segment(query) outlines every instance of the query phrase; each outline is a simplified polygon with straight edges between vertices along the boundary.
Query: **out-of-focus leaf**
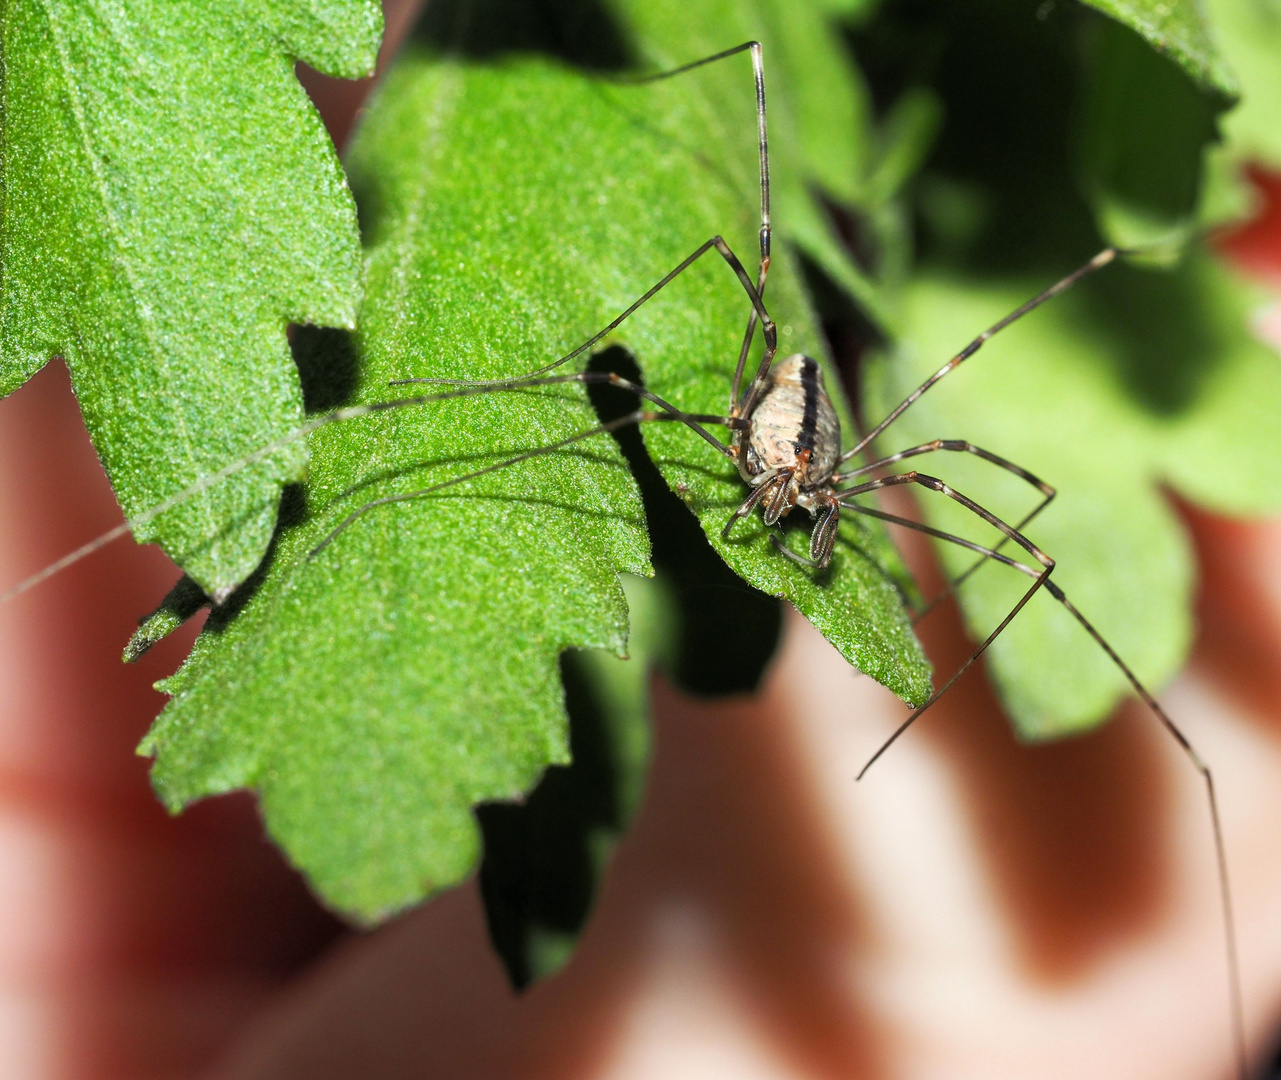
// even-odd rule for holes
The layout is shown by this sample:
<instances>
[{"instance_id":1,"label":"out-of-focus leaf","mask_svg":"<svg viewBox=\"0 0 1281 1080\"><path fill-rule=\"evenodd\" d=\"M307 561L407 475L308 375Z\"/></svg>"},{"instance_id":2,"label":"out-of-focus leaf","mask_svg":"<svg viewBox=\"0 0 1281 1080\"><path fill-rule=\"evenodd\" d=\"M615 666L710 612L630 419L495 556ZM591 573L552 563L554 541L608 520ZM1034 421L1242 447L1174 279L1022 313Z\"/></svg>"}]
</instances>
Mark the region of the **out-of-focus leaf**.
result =
<instances>
[{"instance_id":1,"label":"out-of-focus leaf","mask_svg":"<svg viewBox=\"0 0 1281 1080\"><path fill-rule=\"evenodd\" d=\"M127 516L136 515L298 426L303 411L284 333L288 321L352 325L360 294L360 256L354 209L333 148L292 70L296 58L336 75L359 76L372 70L381 32L381 13L375 0L266 0L226 6L171 0L111 0L101 3L17 0L0 15L3 55L3 282L0 297L0 392L9 393L56 354L66 358L85 420ZM246 576L263 556L274 525L280 485L300 474L304 454L298 444L184 502L138 529L138 540L156 540L210 592L226 592Z\"/></svg>"},{"instance_id":2,"label":"out-of-focus leaf","mask_svg":"<svg viewBox=\"0 0 1281 1080\"><path fill-rule=\"evenodd\" d=\"M1275 167L1281 167L1281 4L1274 0L1206 0L1206 7L1225 55L1240 78L1242 101L1224 117L1223 127L1227 143L1239 157Z\"/></svg>"},{"instance_id":3,"label":"out-of-focus leaf","mask_svg":"<svg viewBox=\"0 0 1281 1080\"><path fill-rule=\"evenodd\" d=\"M921 399L882 440L882 451L937 438L964 438L1013 460L1058 488L1059 497L1027 532L1058 563L1053 577L1150 686L1161 686L1181 665L1190 641L1192 569L1189 545L1161 490L1164 485L1223 513L1258 513L1281 506L1281 431L1274 419L1281 407L1281 365L1275 352L1248 335L1246 290L1206 255L1196 255L1173 274L1115 266L996 336L964 367ZM1022 736L1043 739L1079 730L1100 720L1126 688L1119 672L1062 608L1047 595L1036 596L989 652L991 665ZM925 274L913 288L908 307L912 335L891 364L883 360L872 371L873 404L884 408L973 336L1044 286L1043 280L982 280ZM940 454L916 463L1013 523L1035 504L1035 493L1020 482L968 457ZM998 623L1030 581L1012 571L990 565L963 587L961 595L969 628L981 639ZM947 499L927 493L920 500L931 523L986 543L997 535ZM955 574L973 562L973 554L941 544L946 565Z\"/></svg>"},{"instance_id":4,"label":"out-of-focus leaf","mask_svg":"<svg viewBox=\"0 0 1281 1080\"><path fill-rule=\"evenodd\" d=\"M906 90L889 110L880 128L880 152L869 177L869 189L874 203L883 204L894 198L919 171L927 157L942 121L942 104L932 92L920 87Z\"/></svg>"},{"instance_id":5,"label":"out-of-focus leaf","mask_svg":"<svg viewBox=\"0 0 1281 1080\"><path fill-rule=\"evenodd\" d=\"M814 7L833 18L851 20L867 17L875 7L875 0L813 0Z\"/></svg>"},{"instance_id":6,"label":"out-of-focus leaf","mask_svg":"<svg viewBox=\"0 0 1281 1080\"><path fill-rule=\"evenodd\" d=\"M1208 24L1197 0L1084 0L1088 4L1135 31L1157 51L1168 55L1198 83L1228 100L1234 99L1239 91L1234 73L1221 55L1215 35Z\"/></svg>"},{"instance_id":7,"label":"out-of-focus leaf","mask_svg":"<svg viewBox=\"0 0 1281 1080\"><path fill-rule=\"evenodd\" d=\"M1281 5L1275 0L1210 0L1207 7L1225 56L1240 77L1241 99L1221 120L1224 140L1208 158L1201 220L1213 224L1246 220L1255 212L1257 199L1252 184L1243 174L1243 167L1253 164L1281 169Z\"/></svg>"},{"instance_id":8,"label":"out-of-focus leaf","mask_svg":"<svg viewBox=\"0 0 1281 1080\"><path fill-rule=\"evenodd\" d=\"M1153 51L1136 33L1111 20L1100 20L1091 37L1083 109L1081 163L1084 185L1105 238L1121 247L1140 247L1161 243L1174 253L1197 226L1203 156L1216 135L1215 116L1219 103L1197 86L1170 59Z\"/></svg>"},{"instance_id":9,"label":"out-of-focus leaf","mask_svg":"<svg viewBox=\"0 0 1281 1080\"><path fill-rule=\"evenodd\" d=\"M1167 678L1185 658L1191 625L1188 542L1160 486L1165 483L1220 510L1259 512L1277 505L1274 355L1249 337L1251 289L1207 263L1204 253L1167 276L1114 266L1010 328L912 409L882 442L883 451L933 438L971 439L1038 471L1061 490L1060 501L1029 531L1059 563L1054 575L1153 685ZM1163 115L1153 87L1095 97L1093 118L1082 107L1082 74L1091 70L1088 32L1100 31L1095 14L1067 4L1034 7L1008 0L958 0L926 5L890 0L853 40L876 101L892 100L905 86L925 86L946 105L935 150L909 191L923 260L921 282L910 290L902 349L871 366L862 404L869 425L927 370L934 370L981 329L1083 262L1107 242L1099 236L1099 203L1130 190L1129 204L1150 213L1151 207L1173 207L1165 216L1176 224L1191 202L1197 139L1185 138L1180 190L1148 166L1157 164L1157 148L1177 147L1189 131L1203 140L1208 134L1195 106ZM1036 597L989 659L1023 734L1038 737L1079 730L1108 715L1122 681L1106 659L1048 597ZM1032 493L985 468L941 454L943 461L917 462L1014 521L1033 506ZM1012 605L1022 581L997 567L986 568L962 592L972 631L984 637ZM1208 179L1201 182L1200 220L1219 220L1240 204L1229 152L1210 148ZM1127 30L1103 25L1103 43L1121 40L1136 66L1161 65L1173 96L1198 94L1165 58L1145 55ZM1103 123L1089 134L1113 178L1096 162L1094 202L1082 196L1083 121ZM922 506L977 539L991 536L986 528L939 507L940 496L921 493ZM1261 477L1257 485L1242 491L1239 478ZM954 570L967 556L948 552Z\"/></svg>"}]
</instances>

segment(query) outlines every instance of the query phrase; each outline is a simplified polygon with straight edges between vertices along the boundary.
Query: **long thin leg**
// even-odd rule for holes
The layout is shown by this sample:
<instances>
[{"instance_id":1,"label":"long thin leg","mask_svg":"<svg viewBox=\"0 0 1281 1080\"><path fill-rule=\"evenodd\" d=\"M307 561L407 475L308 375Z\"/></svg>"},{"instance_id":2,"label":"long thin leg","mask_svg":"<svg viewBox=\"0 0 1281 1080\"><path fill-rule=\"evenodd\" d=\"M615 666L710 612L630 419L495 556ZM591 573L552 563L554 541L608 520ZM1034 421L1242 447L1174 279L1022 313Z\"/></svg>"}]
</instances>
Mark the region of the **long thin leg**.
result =
<instances>
[{"instance_id":1,"label":"long thin leg","mask_svg":"<svg viewBox=\"0 0 1281 1080\"><path fill-rule=\"evenodd\" d=\"M758 291L763 292L764 282L770 260L771 236L770 185L765 87L762 44L757 41L749 41L723 51L663 72L635 77L627 77L621 80L633 84L643 84L667 79L733 56L745 51L750 51L755 84L760 185L761 221L759 234L761 267L758 276Z\"/></svg>"},{"instance_id":2,"label":"long thin leg","mask_svg":"<svg viewBox=\"0 0 1281 1080\"><path fill-rule=\"evenodd\" d=\"M760 267L755 287L732 251L719 235L705 243L599 332L567 354L549 364L528 373L525 377L540 376L574 359L604 338L708 250L715 246L736 273L753 305L734 381L735 393L730 397L733 404L757 320L764 325L769 359L776 349L775 328L763 305L762 296L770 260L771 238L770 184L765 90L762 47L758 41L751 41L665 72L627 80L638 84L668 78L746 51L751 53L756 93L761 205L760 246ZM286 436L222 468L87 543L0 594L0 606L230 476L261 461L329 423L366 415L383 409L424 403L435 398L426 397L341 409L303 425ZM485 380L401 380L485 386L495 385ZM761 374L768 371L769 363L763 361Z\"/></svg>"},{"instance_id":3,"label":"long thin leg","mask_svg":"<svg viewBox=\"0 0 1281 1080\"><path fill-rule=\"evenodd\" d=\"M736 364L734 377L731 386L729 402L730 411L737 415L743 415L739 395L743 373L753 340L757 321L756 313L754 309L749 312L746 329ZM758 290L763 296L765 283L763 273L758 280Z\"/></svg>"},{"instance_id":4,"label":"long thin leg","mask_svg":"<svg viewBox=\"0 0 1281 1080\"><path fill-rule=\"evenodd\" d=\"M1238 945L1221 819L1212 772L1192 743L1106 639L1073 604L1049 577L1055 562L1042 554L1038 558L1044 568L1039 573L999 553L929 526L871 508L842 502L850 510L911 528L937 538L985 553L985 557L1034 575L1036 579L1011 610L959 668L925 703L913 711L867 761L855 778L860 780L889 747L969 669L997 638L1041 587L1064 607L1116 665L1141 701L1145 704L1185 754L1204 781L1209 807L1219 880L1228 974L1230 1022L1239 1080L1247 1079L1248 1071ZM1021 534L963 496L930 477L915 476L909 481L894 476L883 479L916 484L946 494L965 505L1035 555L1034 547Z\"/></svg>"},{"instance_id":5,"label":"long thin leg","mask_svg":"<svg viewBox=\"0 0 1281 1080\"><path fill-rule=\"evenodd\" d=\"M1054 489L1029 471L1015 463L966 440L952 439L936 439L883 457L855 469L842 473L833 473L829 480L833 484L864 475L914 457L941 451L968 453L974 455L1011 473L1039 490L1045 495L1053 495Z\"/></svg>"},{"instance_id":6,"label":"long thin leg","mask_svg":"<svg viewBox=\"0 0 1281 1080\"><path fill-rule=\"evenodd\" d=\"M895 486L916 485L944 495L963 506L973 514L1000 531L1006 538L1013 541L1026 551L1046 570L1052 569L1054 561L1026 537L996 515L935 477L913 470L906 473L877 478L848 489L835 492L842 506L857 507L848 500L860 495ZM1016 562L1002 558L1003 562L1030 576L1038 576L1041 572Z\"/></svg>"},{"instance_id":7,"label":"long thin leg","mask_svg":"<svg viewBox=\"0 0 1281 1080\"><path fill-rule=\"evenodd\" d=\"M772 226L766 94L762 44L757 41L749 41L712 55L662 72L639 76L625 76L615 80L632 85L644 84L668 79L748 51L752 61L756 104L760 198L759 261L754 295L747 289L753 302L731 386L730 409L732 414L738 403L743 374L758 320L770 324L761 304L771 261ZM706 251L708 245L704 245L601 331L569 353L544 367L528 373L532 376L551 371L578 356L611 332L636 310ZM765 364L757 376L758 381L770 365ZM735 415L743 415L746 410L740 409ZM404 382L426 380L398 380Z\"/></svg>"},{"instance_id":8,"label":"long thin leg","mask_svg":"<svg viewBox=\"0 0 1281 1080\"><path fill-rule=\"evenodd\" d=\"M1135 692L1181 748L1203 779L1209 804L1218 869L1227 953L1230 999L1230 1017L1239 1079L1246 1080L1248 1073L1248 1061L1244 1029L1244 1017L1238 949L1225 846L1215 786L1211 770L1186 736L1110 644L1053 582L1047 582L1047 591L1060 602L1104 651L1124 675Z\"/></svg>"},{"instance_id":9,"label":"long thin leg","mask_svg":"<svg viewBox=\"0 0 1281 1080\"><path fill-rule=\"evenodd\" d=\"M118 539L135 531L152 520L236 473L257 463L330 423L366 415L394 405L415 405L436 399L436 394L402 401L344 408L315 419L290 432L281 438L229 464L100 535L51 564L7 589L0 596L1 606Z\"/></svg>"},{"instance_id":10,"label":"long thin leg","mask_svg":"<svg viewBox=\"0 0 1281 1080\"><path fill-rule=\"evenodd\" d=\"M840 503L843 509L917 531L981 554L986 560L992 560L1015 569L1024 574L1039 575L1040 571L1030 568L998 550L998 546L988 547L979 543L911 519L907 518L876 508L853 503Z\"/></svg>"},{"instance_id":11,"label":"long thin leg","mask_svg":"<svg viewBox=\"0 0 1281 1080\"><path fill-rule=\"evenodd\" d=\"M847 461L859 454L929 389L980 349L990 338L1045 302L1070 288L1083 278L1109 264L1119 256L1134 253L1131 249L1110 247L1102 251L1081 267L1034 297L987 329L914 390L883 419L838 459L838 464Z\"/></svg>"},{"instance_id":12,"label":"long thin leg","mask_svg":"<svg viewBox=\"0 0 1281 1080\"><path fill-rule=\"evenodd\" d=\"M612 383L637 394L664 409L671 419L683 422L724 455L732 457L732 450L701 426L706 423L738 427L734 419L708 414L688 414L674 407L657 395L613 373L584 372L561 376L527 378L490 383L469 383L441 392L345 407L316 418L252 453L229 464L97 537L0 593L0 607L74 564L236 473L268 458L282 449L333 423L348 421L396 409L412 407L504 389L520 389L576 382L589 384Z\"/></svg>"},{"instance_id":13,"label":"long thin leg","mask_svg":"<svg viewBox=\"0 0 1281 1080\"><path fill-rule=\"evenodd\" d=\"M896 523L965 546L1033 578L1032 585L996 628L946 682L915 710L877 751L858 774L859 780L877 759L972 666L1033 596L1046 582L1054 567L1054 561L1014 528L986 509L934 477L912 471L904 474L878 478L841 493L840 505L853 511ZM1033 556L1041 566L1040 571L996 552L995 548L985 548L930 527L849 501L855 496L886 488L904 485L918 485L951 498L981 519L999 530L1006 539L1012 540Z\"/></svg>"},{"instance_id":14,"label":"long thin leg","mask_svg":"<svg viewBox=\"0 0 1281 1080\"><path fill-rule=\"evenodd\" d=\"M751 489L750 493L736 509L723 527L721 534L722 540L728 540L733 527L737 522L747 516L773 486L773 481L771 477L767 477Z\"/></svg>"},{"instance_id":15,"label":"long thin leg","mask_svg":"<svg viewBox=\"0 0 1281 1080\"><path fill-rule=\"evenodd\" d=\"M762 50L759 43L753 41L750 45L756 90L759 166L761 198L761 221L759 233L760 260L758 269L757 290L763 299L771 259L770 184L765 89ZM748 315L748 321L736 366L730 394L730 410L735 415L746 415L741 409L735 412L743 373L756 328L757 314L754 308Z\"/></svg>"},{"instance_id":16,"label":"long thin leg","mask_svg":"<svg viewBox=\"0 0 1281 1080\"><path fill-rule=\"evenodd\" d=\"M768 145L766 100L762 48L759 42L750 42L732 51L737 52L745 47L751 50L756 96L758 139L759 177L761 197L761 218L759 230L759 252L760 256L756 286L758 293L763 300L771 258L770 180ZM730 391L730 409L732 415L746 415L738 399L747 358L749 354L758 319L757 311L754 306L749 315Z\"/></svg>"},{"instance_id":17,"label":"long thin leg","mask_svg":"<svg viewBox=\"0 0 1281 1080\"><path fill-rule=\"evenodd\" d=\"M529 378L540 376L572 360L597 344L713 246L736 274L752 305L732 384L730 398L731 418L715 418L682 414L663 399L618 376L596 379L581 378L583 382L609 381L659 405L671 414L666 418L682 420L723 453L733 453L698 425L697 421L723 423L732 428L741 426L734 421L747 412L758 386L769 369L777 347L775 327L764 306L763 295L771 257L771 214L766 97L761 43L751 41L665 72L627 80L636 84L669 78L749 50L751 55L756 93L761 213L759 233L760 263L754 288L738 258L719 235L705 242L605 327L568 354L516 381L411 379L394 381L392 385L422 382L445 382L497 389L510 387L514 384L531 385ZM736 410L743 372L758 321L762 324L767 345L762 362L741 410ZM729 524L748 513L765 491L757 487ZM338 532L350 522L343 522Z\"/></svg>"},{"instance_id":18,"label":"long thin leg","mask_svg":"<svg viewBox=\"0 0 1281 1080\"><path fill-rule=\"evenodd\" d=\"M341 408L306 423L256 451L230 463L85 544L0 594L1 606L72 565L236 473L259 462L329 424L364 417L375 413L498 389L550 384L537 382L539 376L571 360L601 340L706 252L715 248L738 278L761 322L766 341L765 359L770 362L777 348L777 330L745 268L719 234L705 242L608 325L570 353L548 365L519 377L499 380L415 379L395 383L422 382L456 386L456 390ZM697 421L723 423L723 418L690 416L692 428L724 453L724 445L698 426ZM636 391L657 403L660 399L637 386ZM570 381L559 377L555 381Z\"/></svg>"},{"instance_id":19,"label":"long thin leg","mask_svg":"<svg viewBox=\"0 0 1281 1080\"><path fill-rule=\"evenodd\" d=\"M428 377L394 380L389 385L403 385L415 383L427 383L486 388L495 388L538 377L563 365L588 350L615 330L628 318L706 253L714 248L728 264L745 291L762 326L766 344L766 356L771 360L777 349L777 330L764 305L762 298L741 262L721 236L716 235L702 244L602 329L567 354L544 366L522 374L501 379L485 380Z\"/></svg>"},{"instance_id":20,"label":"long thin leg","mask_svg":"<svg viewBox=\"0 0 1281 1080\"><path fill-rule=\"evenodd\" d=\"M368 501L349 514L308 553L308 559L314 558L363 515L371 510L383 506L427 496L448 488L541 456L556 452L581 441L631 425L646 422L666 421L683 422L682 417L668 413L657 413L645 410L636 410L627 415L599 424L561 440L510 457L494 464L456 476L421 489Z\"/></svg>"},{"instance_id":21,"label":"long thin leg","mask_svg":"<svg viewBox=\"0 0 1281 1080\"><path fill-rule=\"evenodd\" d=\"M966 452L998 466L1040 490L1045 497L1039 506L1013 530L1013 534L1020 533L1024 524L1052 499L1055 490L1021 466L965 440L945 440L939 439L894 453L844 474L834 472L827 481L833 484L876 471L915 457L940 451ZM840 497L875 490L875 486L861 485L852 489L837 489L832 493L837 497L817 523L811 537L811 556L806 558L791 551L773 534L770 538L776 549L787 558L809 568L824 569L828 564L835 539L836 528L839 518ZM961 577L961 581L994 555L1013 535L1004 536L993 551L976 545L975 550L983 552L979 560ZM929 482L932 478L916 481L892 477L882 487L908 482ZM937 603L939 598L934 598L929 607ZM889 520L903 521L890 515Z\"/></svg>"},{"instance_id":22,"label":"long thin leg","mask_svg":"<svg viewBox=\"0 0 1281 1080\"><path fill-rule=\"evenodd\" d=\"M885 468L916 456L941 451L963 452L972 454L1018 477L1041 492L1042 500L1015 525L1015 531L1020 532L1046 508L1056 495L1055 489L1021 466L965 440L934 440L884 457L848 472L833 474L829 482L836 483ZM971 576L988 561L988 555L982 555L942 591L925 604L921 610L914 613L913 622L919 622L945 598L953 593ZM995 548L998 552L1009 540L1003 536Z\"/></svg>"},{"instance_id":23,"label":"long thin leg","mask_svg":"<svg viewBox=\"0 0 1281 1080\"><path fill-rule=\"evenodd\" d=\"M912 622L915 627L945 600L959 591L960 587L980 569L990 561L990 557L984 553L959 575L948 582L943 589L912 614ZM1052 489L1037 505L1015 524L1014 529L1019 532L1025 532L1027 528L1044 509L1052 502L1055 493ZM1003 536L995 546L995 551L999 552L1009 540Z\"/></svg>"},{"instance_id":24,"label":"long thin leg","mask_svg":"<svg viewBox=\"0 0 1281 1080\"><path fill-rule=\"evenodd\" d=\"M746 415L754 398L757 385L768 371L776 346L773 340L773 326L762 304L771 257L772 228L766 94L762 44L757 41L749 41L734 47L663 72L617 80L635 85L664 80L747 51L751 57L755 87L760 195L759 262L754 292L746 279L740 265L719 236L713 241L739 277L753 302L731 385L730 408L732 415ZM601 331L569 353L544 367L528 373L532 376L551 371L586 351L611 332L636 310L705 252L709 245L704 245ZM763 360L743 402L738 400L746 363L758 321L765 325L768 360Z\"/></svg>"},{"instance_id":25,"label":"long thin leg","mask_svg":"<svg viewBox=\"0 0 1281 1080\"><path fill-rule=\"evenodd\" d=\"M733 458L733 452L727 446L704 429L702 423L720 424L732 428L744 426L747 422L715 414L692 414L684 412L641 385L612 372L580 372L563 375L523 378L487 383L482 386L468 384L450 396L470 395L543 386L574 383L589 385L613 385L661 407L673 419L684 423L725 456ZM408 379L397 381L396 386L417 382L440 382L433 379Z\"/></svg>"}]
</instances>

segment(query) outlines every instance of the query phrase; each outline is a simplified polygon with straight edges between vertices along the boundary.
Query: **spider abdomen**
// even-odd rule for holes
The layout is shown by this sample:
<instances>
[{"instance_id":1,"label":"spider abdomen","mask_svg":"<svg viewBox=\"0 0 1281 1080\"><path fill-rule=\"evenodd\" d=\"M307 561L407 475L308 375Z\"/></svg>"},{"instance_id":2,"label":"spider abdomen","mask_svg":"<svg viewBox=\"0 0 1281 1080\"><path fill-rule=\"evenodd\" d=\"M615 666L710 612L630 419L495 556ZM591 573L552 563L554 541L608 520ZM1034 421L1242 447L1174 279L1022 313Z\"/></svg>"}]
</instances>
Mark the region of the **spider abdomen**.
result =
<instances>
[{"instance_id":1,"label":"spider abdomen","mask_svg":"<svg viewBox=\"0 0 1281 1080\"><path fill-rule=\"evenodd\" d=\"M795 354L776 364L770 373L768 385L752 411L748 453L749 469L756 474L770 469L794 470L800 487L807 488L821 483L834 470L840 451L841 437L839 420L825 389L822 372L815 360L802 354Z\"/></svg>"}]
</instances>

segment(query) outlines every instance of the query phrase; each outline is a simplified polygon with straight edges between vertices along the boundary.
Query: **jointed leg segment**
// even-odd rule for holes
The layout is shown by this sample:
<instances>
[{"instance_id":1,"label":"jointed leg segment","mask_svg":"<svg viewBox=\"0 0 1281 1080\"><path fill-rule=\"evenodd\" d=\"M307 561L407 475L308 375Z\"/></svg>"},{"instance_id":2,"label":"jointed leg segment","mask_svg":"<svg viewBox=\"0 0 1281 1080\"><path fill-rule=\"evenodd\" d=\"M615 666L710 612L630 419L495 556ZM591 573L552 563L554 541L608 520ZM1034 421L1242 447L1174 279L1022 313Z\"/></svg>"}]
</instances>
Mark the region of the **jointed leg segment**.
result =
<instances>
[{"instance_id":1,"label":"jointed leg segment","mask_svg":"<svg viewBox=\"0 0 1281 1080\"><path fill-rule=\"evenodd\" d=\"M889 427L929 389L980 349L989 339L1050 299L1062 293L1090 274L1106 266L1119 256L1132 253L1127 249L1109 247L1100 252L1084 265L1032 298L984 331L944 365L914 390L849 450L842 454L839 461L844 462L857 456Z\"/></svg>"},{"instance_id":2,"label":"jointed leg segment","mask_svg":"<svg viewBox=\"0 0 1281 1080\"><path fill-rule=\"evenodd\" d=\"M1038 571L1001 554L996 547L988 548L929 526L875 509L844 501L842 505L853 511L895 523L980 553L983 561L992 560L1034 577L1033 584L964 662L921 706L917 707L881 745L856 775L859 780L902 734L955 684L1006 628L1040 588L1054 598L1089 635L1117 667L1137 695L1188 758L1204 782L1210 814L1220 890L1228 968L1230 1019L1238 1076L1242 1080L1248 1075L1237 939L1223 831L1214 780L1210 768L1186 736L1121 656L1050 578L1055 563L1020 532L937 479L913 472L870 482L844 494L845 498L877 488L909 483L949 496L1004 533L1001 545L1010 539L1033 555L1043 568Z\"/></svg>"},{"instance_id":3,"label":"jointed leg segment","mask_svg":"<svg viewBox=\"0 0 1281 1080\"><path fill-rule=\"evenodd\" d=\"M941 451L962 452L972 454L1020 478L1039 491L1042 497L1038 504L1015 525L1015 531L1020 532L1046 508L1056 495L1055 489L1027 470L1011 461L967 441L937 439L884 457L847 472L832 474L831 483L837 483L879 470L920 455ZM956 591L960 586L990 559L985 553L955 579L949 582L945 589L926 603L914 616L914 621L918 621L936 607L942 600ZM1004 536L995 546L994 551L1000 551L1010 539Z\"/></svg>"},{"instance_id":4,"label":"jointed leg segment","mask_svg":"<svg viewBox=\"0 0 1281 1080\"><path fill-rule=\"evenodd\" d=\"M352 511L308 553L308 559L314 558L363 515L378 507L425 497L443 490L502 470L517 464L553 453L592 437L613 432L630 425L649 422L681 422L693 427L686 415L678 412L656 412L649 410L636 410L621 417L599 424L561 440L512 456L488 466L455 476L424 488L371 500ZM717 417L699 416L698 420L715 421Z\"/></svg>"}]
</instances>

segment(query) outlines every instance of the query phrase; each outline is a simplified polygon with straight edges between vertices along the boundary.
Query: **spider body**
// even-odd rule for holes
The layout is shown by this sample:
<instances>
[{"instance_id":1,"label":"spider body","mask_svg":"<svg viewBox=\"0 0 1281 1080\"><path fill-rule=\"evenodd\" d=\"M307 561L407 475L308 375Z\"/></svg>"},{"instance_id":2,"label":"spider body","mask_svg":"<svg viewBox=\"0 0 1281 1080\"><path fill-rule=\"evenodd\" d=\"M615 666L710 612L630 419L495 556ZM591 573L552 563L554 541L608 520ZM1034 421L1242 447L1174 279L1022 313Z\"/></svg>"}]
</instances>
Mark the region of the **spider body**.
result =
<instances>
[{"instance_id":1,"label":"spider body","mask_svg":"<svg viewBox=\"0 0 1281 1080\"><path fill-rule=\"evenodd\" d=\"M792 472L801 489L812 488L823 483L833 471L840 453L840 423L826 391L821 370L815 359L796 353L777 364L771 370L768 383L750 415L751 427L734 441L739 454L740 473L749 484L759 485L767 473ZM798 501L791 499L788 509Z\"/></svg>"},{"instance_id":2,"label":"spider body","mask_svg":"<svg viewBox=\"0 0 1281 1080\"><path fill-rule=\"evenodd\" d=\"M841 454L841 432L839 418L826 390L821 369L813 358L796 353L773 366L754 405L749 402L748 426L735 431L732 446L741 477L753 488L750 496L734 515L726 529L760 503L766 525L772 526L798 505L818 520L811 538L811 560L821 567L828 563L834 542L839 505L831 482Z\"/></svg>"}]
</instances>

